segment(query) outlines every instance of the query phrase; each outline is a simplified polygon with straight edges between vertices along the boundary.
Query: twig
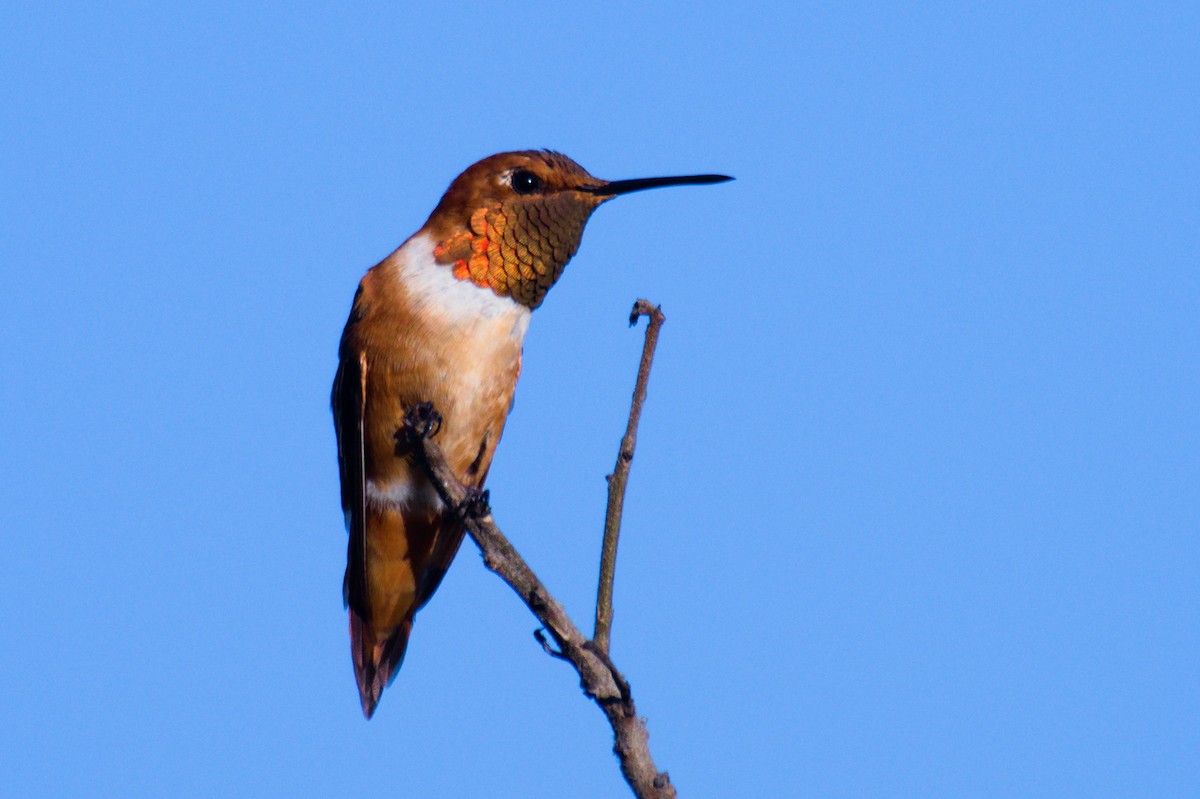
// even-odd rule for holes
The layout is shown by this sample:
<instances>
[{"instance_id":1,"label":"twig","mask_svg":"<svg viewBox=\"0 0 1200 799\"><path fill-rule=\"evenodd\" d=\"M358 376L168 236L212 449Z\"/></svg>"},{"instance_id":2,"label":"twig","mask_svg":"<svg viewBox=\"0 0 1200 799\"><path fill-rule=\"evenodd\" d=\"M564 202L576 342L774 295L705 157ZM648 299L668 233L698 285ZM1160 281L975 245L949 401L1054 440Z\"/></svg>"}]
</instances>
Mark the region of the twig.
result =
<instances>
[{"instance_id":1,"label":"twig","mask_svg":"<svg viewBox=\"0 0 1200 799\"><path fill-rule=\"evenodd\" d=\"M649 750L649 734L644 720L637 715L629 684L603 649L583 636L562 607L494 523L487 504L487 493L464 487L450 469L440 448L430 437L437 432L438 413L429 404L414 407L406 418L403 433L414 445L414 451L443 502L456 511L468 533L480 549L486 566L501 577L521 598L540 622L558 647L556 652L540 629L534 634L547 653L571 663L579 675L582 689L604 712L613 730L614 748L623 775L638 799L675 799L677 794L668 774L657 769ZM638 381L644 399L644 371L649 371L645 354ZM652 308L651 325L656 315L661 326L661 313Z\"/></svg>"},{"instance_id":2,"label":"twig","mask_svg":"<svg viewBox=\"0 0 1200 799\"><path fill-rule=\"evenodd\" d=\"M608 476L608 495L598 584L593 643L606 655L609 651L610 637L613 614L613 593L616 559L625 492L636 443L638 426L647 391L647 385L660 329L665 319L660 307L651 305L647 300L638 299L630 315L630 325L634 326L642 315L649 319L626 430L621 441L613 473Z\"/></svg>"}]
</instances>

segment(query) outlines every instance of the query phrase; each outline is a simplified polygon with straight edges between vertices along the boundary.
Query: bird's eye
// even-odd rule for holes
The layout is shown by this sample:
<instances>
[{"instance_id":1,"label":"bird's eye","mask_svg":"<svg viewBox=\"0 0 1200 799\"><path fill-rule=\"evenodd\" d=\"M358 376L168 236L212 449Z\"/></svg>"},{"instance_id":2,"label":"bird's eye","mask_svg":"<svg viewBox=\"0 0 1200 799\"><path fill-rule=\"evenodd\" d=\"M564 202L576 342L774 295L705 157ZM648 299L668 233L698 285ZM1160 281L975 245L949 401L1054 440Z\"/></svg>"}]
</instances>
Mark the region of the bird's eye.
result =
<instances>
[{"instance_id":1,"label":"bird's eye","mask_svg":"<svg viewBox=\"0 0 1200 799\"><path fill-rule=\"evenodd\" d=\"M534 174L526 170L518 170L511 175L510 182L512 187L515 192L520 195L528 195L536 192L540 190L542 185L540 179Z\"/></svg>"}]
</instances>

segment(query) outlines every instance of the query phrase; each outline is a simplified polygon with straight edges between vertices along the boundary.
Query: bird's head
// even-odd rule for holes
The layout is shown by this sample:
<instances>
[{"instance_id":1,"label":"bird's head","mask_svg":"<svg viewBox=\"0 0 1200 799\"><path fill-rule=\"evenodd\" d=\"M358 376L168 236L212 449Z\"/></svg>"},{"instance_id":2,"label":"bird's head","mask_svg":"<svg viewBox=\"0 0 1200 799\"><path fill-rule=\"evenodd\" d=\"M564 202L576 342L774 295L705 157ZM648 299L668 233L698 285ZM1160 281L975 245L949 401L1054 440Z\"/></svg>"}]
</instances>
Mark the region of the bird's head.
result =
<instances>
[{"instance_id":1,"label":"bird's head","mask_svg":"<svg viewBox=\"0 0 1200 799\"><path fill-rule=\"evenodd\" d=\"M423 228L435 241L435 259L452 269L456 278L470 281L532 308L537 308L579 247L584 228L592 212L601 204L623 193L664 186L721 182L731 179L720 174L610 181L595 178L570 158L552 151L517 151L489 156L466 169L451 184Z\"/></svg>"}]
</instances>

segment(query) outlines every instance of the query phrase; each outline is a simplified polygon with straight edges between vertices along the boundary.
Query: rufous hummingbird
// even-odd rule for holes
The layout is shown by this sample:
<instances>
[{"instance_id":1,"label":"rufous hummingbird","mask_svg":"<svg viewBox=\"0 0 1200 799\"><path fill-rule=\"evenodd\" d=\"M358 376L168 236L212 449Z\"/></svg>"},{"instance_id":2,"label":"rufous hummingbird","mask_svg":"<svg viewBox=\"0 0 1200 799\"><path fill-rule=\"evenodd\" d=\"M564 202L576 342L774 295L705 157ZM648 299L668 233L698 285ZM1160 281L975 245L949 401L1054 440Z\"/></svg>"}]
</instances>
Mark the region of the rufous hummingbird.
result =
<instances>
[{"instance_id":1,"label":"rufous hummingbird","mask_svg":"<svg viewBox=\"0 0 1200 799\"><path fill-rule=\"evenodd\" d=\"M362 278L342 337L332 397L341 479L341 500L350 537L343 593L348 608L352 654L363 713L370 719L386 685L393 679L404 657L415 614L435 592L463 540L464 528L443 504L399 432L411 407L429 401L442 416L437 439L450 467L465 486L482 487L513 400L529 318L577 250L586 223L597 206L621 194L657 187L725 182L728 176L704 175L607 181L595 178L568 157L552 151L522 151L492 155L472 165L454 180L422 228Z\"/></svg>"}]
</instances>

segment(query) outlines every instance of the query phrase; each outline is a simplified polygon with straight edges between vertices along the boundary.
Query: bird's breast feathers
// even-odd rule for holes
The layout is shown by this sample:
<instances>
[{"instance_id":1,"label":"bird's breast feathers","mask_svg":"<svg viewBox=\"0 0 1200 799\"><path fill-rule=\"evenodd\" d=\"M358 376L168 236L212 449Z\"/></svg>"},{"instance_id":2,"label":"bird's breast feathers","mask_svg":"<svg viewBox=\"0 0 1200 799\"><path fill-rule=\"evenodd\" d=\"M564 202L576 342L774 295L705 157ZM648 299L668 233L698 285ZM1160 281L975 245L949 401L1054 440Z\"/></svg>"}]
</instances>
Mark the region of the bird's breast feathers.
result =
<instances>
[{"instance_id":1,"label":"bird's breast feathers","mask_svg":"<svg viewBox=\"0 0 1200 799\"><path fill-rule=\"evenodd\" d=\"M512 299L454 276L452 268L435 260L434 251L435 244L430 235L421 233L408 240L397 252L396 274L411 302L413 312L435 324L442 324L459 328L465 333L491 340L499 336L515 340L519 346L526 332L530 316L530 309Z\"/></svg>"},{"instance_id":2,"label":"bird's breast feathers","mask_svg":"<svg viewBox=\"0 0 1200 799\"><path fill-rule=\"evenodd\" d=\"M425 505L435 499L404 461L393 458L391 442L407 407L419 402L432 402L445 419L438 439L453 469L467 480L472 463L484 474L509 410L521 362L521 351L531 311L514 300L453 276L451 268L434 260L432 238L418 233L364 278L361 306L362 317L351 340L364 352L367 369L366 390L367 498L370 503L397 506Z\"/></svg>"}]
</instances>

